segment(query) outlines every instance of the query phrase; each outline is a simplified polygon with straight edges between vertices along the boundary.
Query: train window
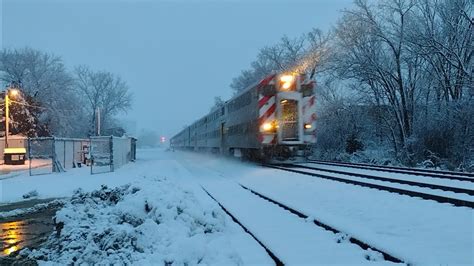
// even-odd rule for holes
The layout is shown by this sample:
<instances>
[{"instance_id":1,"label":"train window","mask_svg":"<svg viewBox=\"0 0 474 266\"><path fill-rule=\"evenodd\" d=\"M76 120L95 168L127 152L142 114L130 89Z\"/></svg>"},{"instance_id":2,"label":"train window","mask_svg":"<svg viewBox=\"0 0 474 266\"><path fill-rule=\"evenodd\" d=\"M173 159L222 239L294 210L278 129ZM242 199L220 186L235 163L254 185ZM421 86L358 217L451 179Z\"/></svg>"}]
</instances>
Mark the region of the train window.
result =
<instances>
[{"instance_id":1,"label":"train window","mask_svg":"<svg viewBox=\"0 0 474 266\"><path fill-rule=\"evenodd\" d=\"M268 85L266 86L265 86L260 89L260 93L264 96L271 96L276 94L276 89L274 85Z\"/></svg>"},{"instance_id":2,"label":"train window","mask_svg":"<svg viewBox=\"0 0 474 266\"><path fill-rule=\"evenodd\" d=\"M313 87L314 87L313 83L309 83L311 84L306 84L301 86L301 88L302 96L305 97L313 95L314 93Z\"/></svg>"},{"instance_id":3,"label":"train window","mask_svg":"<svg viewBox=\"0 0 474 266\"><path fill-rule=\"evenodd\" d=\"M229 112L233 112L238 110L247 105L251 103L251 95L250 90L242 95L230 102L228 106L228 110Z\"/></svg>"}]
</instances>

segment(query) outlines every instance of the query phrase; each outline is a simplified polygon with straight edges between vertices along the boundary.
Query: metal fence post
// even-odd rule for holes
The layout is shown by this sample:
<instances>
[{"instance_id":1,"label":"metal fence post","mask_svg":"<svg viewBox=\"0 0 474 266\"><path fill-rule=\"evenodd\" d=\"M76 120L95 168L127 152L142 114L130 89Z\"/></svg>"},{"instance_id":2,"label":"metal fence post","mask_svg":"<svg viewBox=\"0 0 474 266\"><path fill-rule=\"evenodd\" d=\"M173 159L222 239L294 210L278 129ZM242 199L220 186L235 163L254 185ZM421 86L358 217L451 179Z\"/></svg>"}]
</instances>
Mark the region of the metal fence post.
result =
<instances>
[{"instance_id":1,"label":"metal fence post","mask_svg":"<svg viewBox=\"0 0 474 266\"><path fill-rule=\"evenodd\" d=\"M63 140L63 168L66 169L66 140Z\"/></svg>"},{"instance_id":2,"label":"metal fence post","mask_svg":"<svg viewBox=\"0 0 474 266\"><path fill-rule=\"evenodd\" d=\"M32 165L31 150L31 140L28 136L27 143L28 141L28 152L29 168L29 175L32 176Z\"/></svg>"},{"instance_id":3,"label":"metal fence post","mask_svg":"<svg viewBox=\"0 0 474 266\"><path fill-rule=\"evenodd\" d=\"M110 166L111 172L114 172L114 164L113 149L114 151L113 142L113 136L111 136L110 139Z\"/></svg>"},{"instance_id":4,"label":"metal fence post","mask_svg":"<svg viewBox=\"0 0 474 266\"><path fill-rule=\"evenodd\" d=\"M75 168L76 166L75 150L75 145L76 141L73 141L72 144L72 167Z\"/></svg>"},{"instance_id":5,"label":"metal fence post","mask_svg":"<svg viewBox=\"0 0 474 266\"><path fill-rule=\"evenodd\" d=\"M51 157L53 168L53 173L57 172L58 171L56 163L56 149L55 140L54 136L51 140Z\"/></svg>"},{"instance_id":6,"label":"metal fence post","mask_svg":"<svg viewBox=\"0 0 474 266\"><path fill-rule=\"evenodd\" d=\"M93 146L92 139L90 136L89 141L89 151L88 149L89 155L90 171L91 176L93 173L93 165L94 161L92 156L92 152Z\"/></svg>"}]
</instances>

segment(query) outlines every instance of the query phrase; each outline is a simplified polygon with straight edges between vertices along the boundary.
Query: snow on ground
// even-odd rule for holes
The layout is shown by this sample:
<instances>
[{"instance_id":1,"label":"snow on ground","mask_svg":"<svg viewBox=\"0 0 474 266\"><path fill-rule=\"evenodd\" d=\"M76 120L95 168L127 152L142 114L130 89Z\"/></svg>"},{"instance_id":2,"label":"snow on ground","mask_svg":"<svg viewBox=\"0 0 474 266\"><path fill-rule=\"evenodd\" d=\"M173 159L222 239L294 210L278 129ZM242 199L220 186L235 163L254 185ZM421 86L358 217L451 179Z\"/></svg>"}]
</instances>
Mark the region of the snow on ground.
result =
<instances>
[{"instance_id":1,"label":"snow on ground","mask_svg":"<svg viewBox=\"0 0 474 266\"><path fill-rule=\"evenodd\" d=\"M0 160L0 179L9 178L7 177L13 176L17 176L19 171L20 172L25 172L29 169L30 165L30 161L26 160L24 164L20 165L8 165L4 164L3 160ZM51 166L51 160L36 159L31 162L31 167L34 168L39 168L44 167Z\"/></svg>"},{"instance_id":2,"label":"snow on ground","mask_svg":"<svg viewBox=\"0 0 474 266\"><path fill-rule=\"evenodd\" d=\"M209 182L203 182L206 189L247 228L261 241L281 259L284 264L291 265L301 265L310 263L316 265L339 264L372 265L384 265L390 263L383 261L383 255L376 252L363 250L359 246L352 244L346 240L345 236L335 234L320 227L315 226L312 220L304 220L277 206L252 194L235 183L224 180ZM207 174L212 177L212 172Z\"/></svg>"},{"instance_id":3,"label":"snow on ground","mask_svg":"<svg viewBox=\"0 0 474 266\"><path fill-rule=\"evenodd\" d=\"M184 152L165 152L161 150L140 150L138 154L138 160L119 169L113 173L90 175L87 168L73 169L65 173L29 177L24 174L0 181L1 203L21 200L24 194L36 190L40 198L75 196L58 215L58 221L65 222L59 237L78 239L59 252L53 248L54 237L49 248L32 254L41 258L64 262L74 258L86 262L90 259L112 262L123 259L141 264L168 261L194 264L200 261L212 264L272 264L271 259L258 244L226 215L222 212L218 206L200 187L203 186L220 201L261 239L278 256L290 263L349 263L373 265L386 262L364 260L365 255L377 259L377 254L371 254L349 243L336 244L338 237L322 231L317 227L240 188L237 184L241 183L261 193L280 201L338 229L410 263L426 265L451 263L473 265L473 210L372 189L364 188L318 178L300 175L208 155ZM118 194L115 200L101 199L104 193ZM107 189L101 189L102 184L107 185ZM311 246L313 253L306 252ZM79 186L82 191L74 193ZM73 252L76 247L82 252Z\"/></svg>"},{"instance_id":4,"label":"snow on ground","mask_svg":"<svg viewBox=\"0 0 474 266\"><path fill-rule=\"evenodd\" d=\"M154 176L138 177L134 183L115 188L103 187L90 193L76 191L72 198L55 216L59 235L53 234L42 248L29 253L29 258L63 264L93 264L97 263L108 264L161 265L165 264L182 265L208 264L213 265L234 265L255 263L260 264L271 264L271 259L265 255L265 251L240 230L215 203L195 195L190 187L173 178L162 177L158 174ZM238 250L243 246L247 250Z\"/></svg>"},{"instance_id":5,"label":"snow on ground","mask_svg":"<svg viewBox=\"0 0 474 266\"><path fill-rule=\"evenodd\" d=\"M340 230L351 235L410 263L421 264L445 264L450 263L468 265L474 265L474 237L474 212L472 208L454 206L378 190L360 187L333 181L271 169L266 169L255 165L190 153L182 153L177 156L192 173L204 168L214 172L213 177L207 176L207 182L217 181L225 179L241 183L267 196L280 201Z\"/></svg>"},{"instance_id":6,"label":"snow on ground","mask_svg":"<svg viewBox=\"0 0 474 266\"><path fill-rule=\"evenodd\" d=\"M123 167L113 173L90 176L86 169L78 169L65 173L29 177L24 175L3 181L3 197L9 201L20 199L24 191L36 190L41 198L73 196L57 214L56 221L60 228L58 236L55 232L40 250L24 251L23 255L42 261L64 264L76 263L81 264L109 264L160 265L171 262L175 265L194 265L200 263L211 265L271 265L273 262L264 249L228 217L213 200L208 197L201 188L194 183L180 177L174 164L163 156L164 152L156 151L140 151L138 161Z\"/></svg>"}]
</instances>

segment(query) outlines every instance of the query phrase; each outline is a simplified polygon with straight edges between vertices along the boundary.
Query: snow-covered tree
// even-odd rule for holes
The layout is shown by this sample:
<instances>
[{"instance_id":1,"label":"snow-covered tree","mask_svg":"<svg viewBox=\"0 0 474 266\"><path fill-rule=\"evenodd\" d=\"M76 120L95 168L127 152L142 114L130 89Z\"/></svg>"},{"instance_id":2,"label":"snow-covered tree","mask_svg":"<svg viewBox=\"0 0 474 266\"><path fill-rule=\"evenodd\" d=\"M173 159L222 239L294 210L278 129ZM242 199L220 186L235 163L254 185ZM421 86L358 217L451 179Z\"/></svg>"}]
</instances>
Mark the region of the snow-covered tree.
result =
<instances>
[{"instance_id":1,"label":"snow-covered tree","mask_svg":"<svg viewBox=\"0 0 474 266\"><path fill-rule=\"evenodd\" d=\"M72 78L66 69L60 57L29 48L22 49L5 49L0 52L0 80L4 86L13 82L21 85L21 91L24 96L23 112L29 111L32 115L36 117L35 120L41 128L48 128L51 134L62 136L76 136L81 135L81 129L85 127L81 123L82 119L81 110L77 96L74 92L72 86ZM12 106L14 112L17 107L14 103ZM43 135L44 133L37 132L37 134Z\"/></svg>"}]
</instances>

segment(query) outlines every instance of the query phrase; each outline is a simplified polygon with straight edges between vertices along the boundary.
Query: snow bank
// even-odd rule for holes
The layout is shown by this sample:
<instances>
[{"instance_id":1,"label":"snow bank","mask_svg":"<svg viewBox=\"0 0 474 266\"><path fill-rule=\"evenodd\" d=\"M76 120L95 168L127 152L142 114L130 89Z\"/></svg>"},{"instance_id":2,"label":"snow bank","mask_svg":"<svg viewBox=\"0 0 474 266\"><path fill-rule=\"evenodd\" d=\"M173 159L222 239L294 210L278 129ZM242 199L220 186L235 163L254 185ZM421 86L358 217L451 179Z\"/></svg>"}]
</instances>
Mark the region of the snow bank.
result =
<instances>
[{"instance_id":1,"label":"snow bank","mask_svg":"<svg viewBox=\"0 0 474 266\"><path fill-rule=\"evenodd\" d=\"M231 265L242 264L242 259L232 246L227 233L235 229L228 225L232 222L216 205L201 200L181 183L168 178L144 177L134 183L115 188L104 186L100 189L90 192L77 190L72 197L55 216L56 231L39 250L25 250L21 254L44 263L77 264L121 264L193 265L198 264Z\"/></svg>"}]
</instances>

